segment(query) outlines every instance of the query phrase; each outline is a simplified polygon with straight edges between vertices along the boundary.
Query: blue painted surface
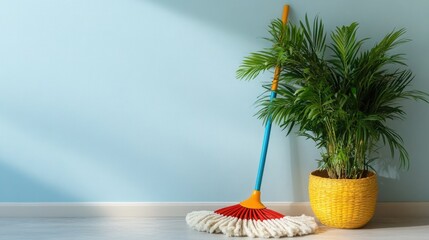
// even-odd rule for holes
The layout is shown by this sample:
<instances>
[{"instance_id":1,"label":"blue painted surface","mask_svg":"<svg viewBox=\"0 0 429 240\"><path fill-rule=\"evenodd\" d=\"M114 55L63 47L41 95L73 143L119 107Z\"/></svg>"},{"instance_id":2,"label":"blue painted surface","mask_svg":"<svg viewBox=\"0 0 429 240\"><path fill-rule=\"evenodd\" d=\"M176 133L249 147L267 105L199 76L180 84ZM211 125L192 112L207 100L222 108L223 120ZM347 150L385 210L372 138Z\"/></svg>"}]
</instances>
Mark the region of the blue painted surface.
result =
<instances>
[{"instance_id":1,"label":"blue painted surface","mask_svg":"<svg viewBox=\"0 0 429 240\"><path fill-rule=\"evenodd\" d=\"M0 201L32 202L41 201L242 201L253 189L264 126L253 116L256 111L254 101L262 91L260 82L244 82L235 79L235 71L245 55L266 46L266 27L272 18L280 17L284 2L271 0L182 0L78 0L54 1L7 0L0 2L0 156L1 179ZM398 49L407 53L408 63L416 75L414 86L419 89L429 91L428 75L429 33L426 18L429 1L368 0L356 1L332 0L291 0L290 22L302 19L307 11L310 17L318 14L325 22L327 30L354 21L361 22L359 35L377 40L394 28L406 27L412 42ZM395 171L390 162L380 162L380 201L429 201L429 192L423 184L429 180L427 173L429 149L427 145L429 112L427 104L406 103L408 114L406 121L391 123L403 136L412 160L409 172ZM307 175L315 166L319 153L311 142L295 137L284 138L285 133L273 126L263 184L263 201L307 201ZM259 79L270 81L273 73L268 73Z\"/></svg>"}]
</instances>

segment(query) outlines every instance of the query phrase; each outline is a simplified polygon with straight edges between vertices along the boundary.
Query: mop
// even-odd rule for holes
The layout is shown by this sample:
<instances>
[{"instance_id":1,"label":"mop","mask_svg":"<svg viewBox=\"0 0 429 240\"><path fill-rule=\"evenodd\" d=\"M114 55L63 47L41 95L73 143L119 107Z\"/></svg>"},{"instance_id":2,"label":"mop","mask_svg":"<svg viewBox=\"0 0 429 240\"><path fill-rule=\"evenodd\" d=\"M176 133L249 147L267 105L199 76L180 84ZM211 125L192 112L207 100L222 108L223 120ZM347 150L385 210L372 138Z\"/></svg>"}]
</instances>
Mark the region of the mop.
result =
<instances>
[{"instance_id":1,"label":"mop","mask_svg":"<svg viewBox=\"0 0 429 240\"><path fill-rule=\"evenodd\" d=\"M289 237L311 234L317 229L317 225L313 217L303 215L299 216L286 216L265 207L260 198L260 191L268 146L272 122L269 118L265 126L265 131L256 183L254 191L248 199L238 204L213 211L195 211L187 214L186 219L187 224L192 228L198 231L213 233L222 233L228 236L238 237L243 236L268 238L273 237L277 238L286 236ZM276 93L280 71L280 67L276 66L274 76L272 83L270 101L276 97ZM286 24L289 6L285 4L282 17L283 24Z\"/></svg>"}]
</instances>

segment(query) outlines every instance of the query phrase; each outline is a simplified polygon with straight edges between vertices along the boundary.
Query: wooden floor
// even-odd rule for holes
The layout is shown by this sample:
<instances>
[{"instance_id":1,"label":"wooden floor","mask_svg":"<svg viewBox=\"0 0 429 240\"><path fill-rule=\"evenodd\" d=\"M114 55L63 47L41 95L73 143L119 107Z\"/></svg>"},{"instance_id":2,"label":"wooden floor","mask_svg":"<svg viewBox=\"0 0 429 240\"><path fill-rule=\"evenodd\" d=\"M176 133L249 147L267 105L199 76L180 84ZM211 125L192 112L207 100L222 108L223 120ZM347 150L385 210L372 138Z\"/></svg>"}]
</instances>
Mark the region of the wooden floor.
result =
<instances>
[{"instance_id":1,"label":"wooden floor","mask_svg":"<svg viewBox=\"0 0 429 240\"><path fill-rule=\"evenodd\" d=\"M155 240L206 240L229 239L223 235L202 233L194 231L188 228L183 218L0 218L0 240L72 240ZM316 234L297 238L303 240L340 240L376 240L402 240L406 239L421 240L429 240L429 219L382 219L372 222L363 229L353 230L347 230L333 229L321 226ZM246 240L252 238L234 238L238 240Z\"/></svg>"}]
</instances>

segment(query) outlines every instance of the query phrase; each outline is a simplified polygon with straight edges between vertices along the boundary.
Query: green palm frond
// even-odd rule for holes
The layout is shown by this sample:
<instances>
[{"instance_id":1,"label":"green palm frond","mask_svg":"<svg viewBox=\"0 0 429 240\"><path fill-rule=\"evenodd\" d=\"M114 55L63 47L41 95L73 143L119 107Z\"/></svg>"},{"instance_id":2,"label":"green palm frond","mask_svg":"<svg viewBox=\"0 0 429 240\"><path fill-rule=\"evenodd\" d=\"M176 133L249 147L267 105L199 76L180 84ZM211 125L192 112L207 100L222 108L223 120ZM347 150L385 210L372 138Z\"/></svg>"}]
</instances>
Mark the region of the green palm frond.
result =
<instances>
[{"instance_id":1,"label":"green palm frond","mask_svg":"<svg viewBox=\"0 0 429 240\"><path fill-rule=\"evenodd\" d=\"M242 64L236 74L237 78L250 80L256 78L259 74L276 66L277 62L276 53L272 51L260 51L258 52L252 53L244 59Z\"/></svg>"},{"instance_id":2,"label":"green palm frond","mask_svg":"<svg viewBox=\"0 0 429 240\"><path fill-rule=\"evenodd\" d=\"M356 38L356 34L358 27L358 23L353 23L348 26L337 27L336 31L331 34L331 36L333 43L329 48L334 52L334 56L330 62L335 66L334 70L343 78L348 78L351 73L355 59L356 59L360 51L362 45L366 39L358 40Z\"/></svg>"}]
</instances>

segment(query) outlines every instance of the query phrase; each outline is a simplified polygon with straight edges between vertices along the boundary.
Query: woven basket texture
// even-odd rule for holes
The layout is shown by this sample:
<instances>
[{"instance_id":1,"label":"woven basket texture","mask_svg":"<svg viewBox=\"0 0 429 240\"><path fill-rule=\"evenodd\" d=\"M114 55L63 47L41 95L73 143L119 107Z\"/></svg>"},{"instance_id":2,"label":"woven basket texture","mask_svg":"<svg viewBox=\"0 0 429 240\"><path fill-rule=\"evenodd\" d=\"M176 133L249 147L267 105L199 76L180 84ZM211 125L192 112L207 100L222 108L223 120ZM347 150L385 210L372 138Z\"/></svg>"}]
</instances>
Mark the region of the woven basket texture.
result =
<instances>
[{"instance_id":1,"label":"woven basket texture","mask_svg":"<svg viewBox=\"0 0 429 240\"><path fill-rule=\"evenodd\" d=\"M331 179L327 178L327 172L318 170L311 173L309 179L309 195L311 208L321 223L328 226L338 228L360 228L369 222L373 216L375 211L378 191L377 180L375 173L369 171L366 178L356 179Z\"/></svg>"}]
</instances>

